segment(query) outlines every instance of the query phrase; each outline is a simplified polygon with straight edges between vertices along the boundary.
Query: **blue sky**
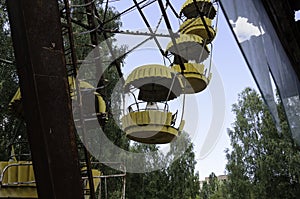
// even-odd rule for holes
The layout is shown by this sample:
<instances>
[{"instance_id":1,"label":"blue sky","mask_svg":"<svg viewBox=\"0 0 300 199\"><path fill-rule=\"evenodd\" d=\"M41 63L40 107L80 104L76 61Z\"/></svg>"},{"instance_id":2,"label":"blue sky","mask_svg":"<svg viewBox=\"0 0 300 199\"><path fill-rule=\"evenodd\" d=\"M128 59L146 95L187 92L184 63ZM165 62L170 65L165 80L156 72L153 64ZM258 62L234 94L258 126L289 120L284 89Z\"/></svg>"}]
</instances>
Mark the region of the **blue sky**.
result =
<instances>
[{"instance_id":1,"label":"blue sky","mask_svg":"<svg viewBox=\"0 0 300 199\"><path fill-rule=\"evenodd\" d=\"M296 21L300 20L300 11L296 11L298 12L295 12L295 19Z\"/></svg>"},{"instance_id":2,"label":"blue sky","mask_svg":"<svg viewBox=\"0 0 300 199\"><path fill-rule=\"evenodd\" d=\"M191 97L188 97L185 105L185 119L188 121L184 129L192 134L192 140L195 146L196 157L197 161L196 169L200 174L200 179L203 179L213 171L218 175L224 174L226 161L224 152L225 148L230 148L230 143L227 134L227 128L230 128L234 120L234 116L231 112L231 105L237 101L238 93L242 91L245 87L252 87L256 88L254 81L238 48L232 34L222 13L220 11L217 29L217 35L213 43L213 56L214 72L219 74L222 85L218 88L211 86L212 84L204 91ZM126 75L136 67L141 65L153 63L164 64L162 57L156 49L154 44L150 43L131 54L126 58L123 70ZM136 10L120 18L123 25L122 30L132 30L130 31L141 30L146 31L146 27L142 19ZM224 87L225 99L225 117L220 119L216 114L213 114L213 104L212 97L222 86ZM147 18L154 28L161 17L157 2L143 10ZM204 145L204 140L211 133L218 134L218 138L215 142L211 144L211 149L209 154L201 157L200 152ZM131 1L118 1L110 4L120 12L124 10L133 4ZM143 39L135 36L120 36L120 41L134 44ZM178 29L179 23L175 16L168 10L168 15L171 21L172 28L174 31ZM185 0L171 0L172 4L178 12ZM211 125L213 121L215 122L219 122L221 127L220 132L211 132ZM161 41L163 48L169 40L163 39ZM162 25L158 28L165 31L165 24L162 20ZM217 75L213 75L212 83Z\"/></svg>"}]
</instances>

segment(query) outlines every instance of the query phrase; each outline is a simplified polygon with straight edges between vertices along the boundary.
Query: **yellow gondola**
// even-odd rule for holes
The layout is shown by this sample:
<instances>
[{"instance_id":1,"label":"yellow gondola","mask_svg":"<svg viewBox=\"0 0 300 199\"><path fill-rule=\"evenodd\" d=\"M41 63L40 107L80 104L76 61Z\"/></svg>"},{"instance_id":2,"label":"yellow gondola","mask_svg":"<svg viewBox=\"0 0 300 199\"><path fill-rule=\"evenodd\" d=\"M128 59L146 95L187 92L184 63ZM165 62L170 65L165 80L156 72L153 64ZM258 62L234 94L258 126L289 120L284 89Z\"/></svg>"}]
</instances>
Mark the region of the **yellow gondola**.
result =
<instances>
[{"instance_id":1,"label":"yellow gondola","mask_svg":"<svg viewBox=\"0 0 300 199\"><path fill-rule=\"evenodd\" d=\"M88 114L97 112L98 113L106 115L106 104L103 98L99 93L95 91L95 89L92 85L85 81L79 80L79 85L81 90L82 102L83 106L82 107L84 113ZM75 83L75 79L71 77L69 77L68 80L70 89L71 97L72 99L76 100L77 96L76 95L75 89L76 87ZM95 105L97 106L97 110L95 109ZM96 98L96 104L95 101L95 96Z\"/></svg>"},{"instance_id":2,"label":"yellow gondola","mask_svg":"<svg viewBox=\"0 0 300 199\"><path fill-rule=\"evenodd\" d=\"M180 12L180 15L183 14L189 19L198 17L201 13L205 16L211 19L213 19L216 15L216 10L210 0L196 0L196 4L195 6L194 0L187 0L183 5ZM198 9L199 7L199 11ZM199 12L200 10L200 13Z\"/></svg>"},{"instance_id":3,"label":"yellow gondola","mask_svg":"<svg viewBox=\"0 0 300 199\"><path fill-rule=\"evenodd\" d=\"M136 88L140 90L139 94L138 99L148 102L155 102L168 101L173 99L179 96L182 92L182 82L177 76L175 72L169 68L165 66L156 64L152 64L141 66L132 71L128 77L125 83L124 88L127 93L130 89L132 87Z\"/></svg>"},{"instance_id":4,"label":"yellow gondola","mask_svg":"<svg viewBox=\"0 0 300 199\"><path fill-rule=\"evenodd\" d=\"M15 94L11 100L9 104L9 109L13 110L16 114L23 116L23 109L22 105L21 96L20 88L18 88Z\"/></svg>"},{"instance_id":5,"label":"yellow gondola","mask_svg":"<svg viewBox=\"0 0 300 199\"><path fill-rule=\"evenodd\" d=\"M85 112L95 112L95 100L94 96L96 96L97 97L96 104L98 108L97 113L101 114L106 115L106 104L104 100L100 94L97 92L93 90L95 90L93 86L87 82L83 81L79 81L80 87L80 89L84 90L85 89L86 90L88 94L84 95L83 98L83 103L89 104L93 106L84 106L83 108ZM14 96L10 102L8 107L16 113L22 115L23 113L23 109L21 99L22 99L21 95L20 88L18 88ZM69 76L68 80L70 89L70 94L72 99L76 100L75 85L75 79ZM93 110L87 110L87 108L93 108ZM88 90L92 91L88 93Z\"/></svg>"},{"instance_id":6,"label":"yellow gondola","mask_svg":"<svg viewBox=\"0 0 300 199\"><path fill-rule=\"evenodd\" d=\"M178 64L180 63L178 57L180 57L184 60L192 60L200 63L207 59L209 55L209 51L207 47L205 45L204 47L204 42L202 38L200 36L192 34L181 34L179 38L176 39L176 44L178 51L178 53L172 41L167 46L166 51L169 52L174 55L174 64Z\"/></svg>"},{"instance_id":7,"label":"yellow gondola","mask_svg":"<svg viewBox=\"0 0 300 199\"><path fill-rule=\"evenodd\" d=\"M38 198L36 184L33 170L33 166L31 161L0 161L0 198ZM94 189L96 190L99 185L100 181L100 176L102 175L100 171L95 169L91 170L93 177ZM83 186L86 193L90 187L87 179L83 176ZM86 172L86 167L82 168L82 172Z\"/></svg>"},{"instance_id":8,"label":"yellow gondola","mask_svg":"<svg viewBox=\"0 0 300 199\"><path fill-rule=\"evenodd\" d=\"M206 25L207 23L208 31L206 29L204 23L201 18L192 18L187 20L180 26L180 33L183 34L192 34L197 35L201 37L206 40L207 43L209 43L214 39L216 35L216 31L213 29L211 24L212 22L212 20L207 18L204 18ZM209 30L209 34L208 32Z\"/></svg>"},{"instance_id":9,"label":"yellow gondola","mask_svg":"<svg viewBox=\"0 0 300 199\"><path fill-rule=\"evenodd\" d=\"M101 171L100 171L96 169L91 169L91 171L93 178L94 190L96 191L99 186L99 185L101 182L101 178L100 178L102 174ZM89 180L87 176L87 167L83 167L81 170L83 177L83 186L85 187L84 191L84 195L89 195L90 186L89 184ZM90 197L86 197L84 198L88 198Z\"/></svg>"},{"instance_id":10,"label":"yellow gondola","mask_svg":"<svg viewBox=\"0 0 300 199\"><path fill-rule=\"evenodd\" d=\"M1 161L0 164L0 198L38 198L34 176L32 163L28 161L11 161L5 162Z\"/></svg>"},{"instance_id":11,"label":"yellow gondola","mask_svg":"<svg viewBox=\"0 0 300 199\"><path fill-rule=\"evenodd\" d=\"M211 78L211 74L206 74L205 69L204 71L204 66L203 64L193 63L185 63L184 66L185 66L185 70L183 70L183 73L184 79L188 81L189 82L185 84L185 86L184 90L186 94L192 94L200 92L204 90L207 86ZM173 64L172 69L178 72L181 72L181 69L179 65L174 65Z\"/></svg>"},{"instance_id":12,"label":"yellow gondola","mask_svg":"<svg viewBox=\"0 0 300 199\"><path fill-rule=\"evenodd\" d=\"M155 110L143 109L145 110L140 110L133 112L131 112L122 118L122 126L128 138L135 141L148 144L162 144L169 143L176 137L177 137L182 130L184 125L184 120L181 121L179 128L174 127L176 116L177 113L173 114L167 110Z\"/></svg>"},{"instance_id":13,"label":"yellow gondola","mask_svg":"<svg viewBox=\"0 0 300 199\"><path fill-rule=\"evenodd\" d=\"M146 65L136 68L128 77L124 85L124 89L126 93L130 93L135 96L135 90L138 89L139 95L138 99L143 102L136 102L137 99L134 97L135 103L127 108L127 113L122 118L122 128L129 139L139 142L149 144L162 144L169 143L178 136L182 129L185 121L181 121L179 125L176 123L177 117L177 112L173 114L168 108L167 101L174 99L183 93L182 87L183 85L181 79L178 77L176 72L170 68L162 65L154 64L150 65ZM174 126L178 126L178 129ZM160 102L164 101L164 103Z\"/></svg>"}]
</instances>

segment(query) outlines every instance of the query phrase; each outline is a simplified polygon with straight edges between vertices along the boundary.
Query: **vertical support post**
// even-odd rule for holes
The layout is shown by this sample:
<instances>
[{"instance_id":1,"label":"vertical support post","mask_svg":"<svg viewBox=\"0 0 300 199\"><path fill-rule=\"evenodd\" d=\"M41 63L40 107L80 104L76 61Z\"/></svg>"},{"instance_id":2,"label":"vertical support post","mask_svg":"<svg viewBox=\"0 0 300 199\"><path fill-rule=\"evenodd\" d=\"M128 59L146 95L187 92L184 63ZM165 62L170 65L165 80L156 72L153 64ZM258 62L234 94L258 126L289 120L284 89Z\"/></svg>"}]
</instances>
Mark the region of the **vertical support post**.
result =
<instances>
[{"instance_id":1,"label":"vertical support post","mask_svg":"<svg viewBox=\"0 0 300 199\"><path fill-rule=\"evenodd\" d=\"M19 77L28 135L32 156L35 176L39 198L44 199L54 198L58 199L69 198L76 199L83 198L83 194L77 148L74 134L75 130L72 115L63 47L61 31L61 24L57 0L7 0L7 4L18 73Z\"/></svg>"}]
</instances>

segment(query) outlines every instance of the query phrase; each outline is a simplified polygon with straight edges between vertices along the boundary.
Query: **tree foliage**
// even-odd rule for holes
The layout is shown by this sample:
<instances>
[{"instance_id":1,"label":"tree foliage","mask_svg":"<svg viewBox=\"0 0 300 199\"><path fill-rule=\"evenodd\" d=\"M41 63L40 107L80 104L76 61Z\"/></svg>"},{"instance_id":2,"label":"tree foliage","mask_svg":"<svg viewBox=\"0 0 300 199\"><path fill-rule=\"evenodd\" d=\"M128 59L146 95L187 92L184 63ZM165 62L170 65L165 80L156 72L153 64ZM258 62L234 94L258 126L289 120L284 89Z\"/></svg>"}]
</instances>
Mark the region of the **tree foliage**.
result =
<instances>
[{"instance_id":1,"label":"tree foliage","mask_svg":"<svg viewBox=\"0 0 300 199\"><path fill-rule=\"evenodd\" d=\"M154 199L158 199L162 198L167 199L196 199L199 195L199 175L195 171L195 167L196 163L195 156L193 149L193 145L190 140L187 134L183 134L180 138L179 143L175 145L171 144L169 153L165 155L157 152L157 161L166 166L166 168L147 173L139 174L128 174L128 181L127 188L126 192L127 198L140 199L148 198ZM154 145L138 145L138 151L142 152L146 150L155 151L159 149ZM178 151L181 154L175 154L178 146L181 149L185 148L185 151Z\"/></svg>"},{"instance_id":2,"label":"tree foliage","mask_svg":"<svg viewBox=\"0 0 300 199\"><path fill-rule=\"evenodd\" d=\"M208 178L209 179L204 181L200 192L200 198L203 199L218 199L227 198L227 196L225 190L226 181L222 181L218 179L218 178L213 171L209 176Z\"/></svg>"},{"instance_id":3,"label":"tree foliage","mask_svg":"<svg viewBox=\"0 0 300 199\"><path fill-rule=\"evenodd\" d=\"M169 190L172 190L170 198L196 198L199 194L199 174L195 172L195 166L196 164L195 155L193 151L193 145L190 140L187 133L183 133L179 139L176 145L171 144L170 154L176 154L170 157L172 164L168 167L167 171L170 183ZM182 153L178 158L176 156L178 152ZM176 158L178 159L172 160L172 159Z\"/></svg>"},{"instance_id":4,"label":"tree foliage","mask_svg":"<svg viewBox=\"0 0 300 199\"><path fill-rule=\"evenodd\" d=\"M233 128L228 131L231 143L232 150L227 149L226 154L228 162L226 166L229 180L226 187L229 198L297 198L300 194L300 184L299 180L300 174L300 152L293 140L281 105L279 102L278 107L281 123L281 132L278 132L270 114L258 93L254 89L246 88L240 95L237 103L233 105L233 111L236 117Z\"/></svg>"},{"instance_id":5,"label":"tree foliage","mask_svg":"<svg viewBox=\"0 0 300 199\"><path fill-rule=\"evenodd\" d=\"M18 85L18 80L14 58L12 43L6 8L4 0L0 0L0 5L0 66L0 119L0 160L5 161L9 160L11 147L14 143L22 141L26 141L25 124L23 118L20 118L19 115L14 114L9 108L9 104L17 89ZM21 144L20 143L14 147L17 154L22 153L28 153L29 149L27 145Z\"/></svg>"}]
</instances>

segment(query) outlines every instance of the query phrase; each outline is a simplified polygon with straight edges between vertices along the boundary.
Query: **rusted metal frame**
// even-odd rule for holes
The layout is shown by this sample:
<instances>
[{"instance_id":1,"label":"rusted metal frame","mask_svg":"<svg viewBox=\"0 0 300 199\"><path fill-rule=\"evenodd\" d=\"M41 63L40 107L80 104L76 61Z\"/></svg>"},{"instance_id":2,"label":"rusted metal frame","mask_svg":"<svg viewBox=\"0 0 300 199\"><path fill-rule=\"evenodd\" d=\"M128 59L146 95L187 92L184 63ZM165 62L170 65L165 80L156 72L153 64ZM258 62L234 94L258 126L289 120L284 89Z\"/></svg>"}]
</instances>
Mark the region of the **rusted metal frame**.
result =
<instances>
[{"instance_id":1,"label":"rusted metal frame","mask_svg":"<svg viewBox=\"0 0 300 199\"><path fill-rule=\"evenodd\" d=\"M122 34L135 35L150 36L150 38L145 40L140 44L143 44L148 41L148 40L153 39L154 36L159 37L166 37L170 38L170 35L158 34L141 33L137 32L131 32L119 30L99 29L97 29L98 34L105 34L104 36L107 40L108 36L105 37L105 35L108 35L104 33L115 33ZM89 26L71 18L71 21L77 25L78 25L85 29L90 30L90 28ZM123 76L122 71L121 73L120 67L117 67L117 71L120 78L124 77ZM110 46L109 42L108 44L107 44L109 48L110 52L112 52L112 49ZM111 57L116 57L114 56L113 56L113 52ZM136 49L136 46L135 48L132 49ZM165 58L169 59L168 57ZM138 47L140 46L139 44ZM65 18L64 16L63 18ZM128 54L127 52L126 54Z\"/></svg>"},{"instance_id":2,"label":"rusted metal frame","mask_svg":"<svg viewBox=\"0 0 300 199\"><path fill-rule=\"evenodd\" d=\"M95 176L94 179L108 178L112 178L123 177L127 175L125 174L113 174L111 175L107 175ZM87 179L87 177L83 177L83 179Z\"/></svg>"},{"instance_id":3,"label":"rusted metal frame","mask_svg":"<svg viewBox=\"0 0 300 199\"><path fill-rule=\"evenodd\" d=\"M168 34L153 33L153 34L148 33L144 32L132 32L125 30L120 30L114 29L116 30L110 29L104 29L102 28L101 30L99 29L96 31L101 34L102 32L113 33L123 34L134 35L151 36L162 37L166 37L170 38L170 35ZM72 18L71 17L71 22L87 30L90 30L90 27L88 25L84 24L81 22ZM64 16L60 16L64 19L66 19L66 17Z\"/></svg>"},{"instance_id":4,"label":"rusted metal frame","mask_svg":"<svg viewBox=\"0 0 300 199\"><path fill-rule=\"evenodd\" d=\"M125 199L126 183L126 166L121 162L92 162L90 163L95 165L100 164L104 164L109 165L116 164L120 164L120 168L124 173L119 174L103 175L93 177L96 179L107 178L117 178L121 177L123 180L122 195L121 199ZM99 187L98 198L101 198L101 184L100 182ZM86 178L85 178L83 179L88 179Z\"/></svg>"},{"instance_id":5,"label":"rusted metal frame","mask_svg":"<svg viewBox=\"0 0 300 199\"><path fill-rule=\"evenodd\" d=\"M161 46L158 40L155 35L155 33L152 29L147 19L142 10L139 6L136 0L133 0L134 3L139 12L139 13L141 16L148 29L153 36L154 34L153 38L156 44L159 49L160 52L164 57L165 55L164 51L163 51Z\"/></svg>"},{"instance_id":6,"label":"rusted metal frame","mask_svg":"<svg viewBox=\"0 0 300 199\"><path fill-rule=\"evenodd\" d=\"M79 116L80 128L81 128L83 132L83 137L82 135L83 142L85 142L86 128L85 121L83 116L82 105L83 107L82 101L82 97L80 89L80 84L78 79L76 77L75 82L76 88L77 104L79 108ZM94 187L93 176L91 170L90 155L85 146L83 146L84 155L85 159L85 164L86 164L88 180L90 185L90 197L93 199L95 199L95 192Z\"/></svg>"},{"instance_id":7,"label":"rusted metal frame","mask_svg":"<svg viewBox=\"0 0 300 199\"><path fill-rule=\"evenodd\" d=\"M133 51L141 46L150 40L153 39L154 36L151 34L142 34L140 35L150 36L135 46L127 52L122 55L122 57L125 57ZM121 71L120 67L121 66L117 67L117 71L118 73L120 78L123 78L123 73ZM111 45L108 42L107 44L108 46L112 55L112 57L115 57L113 52L112 49ZM168 37L169 39L170 35L164 35L161 37ZM107 35L104 35L105 38L108 38ZM167 57L166 57L170 62L171 63L170 59ZM162 35L158 35L156 36L160 36ZM121 31L120 34L122 34ZM98 33L100 33L99 31ZM104 32L103 34L105 34ZM124 81L123 79L122 81Z\"/></svg>"},{"instance_id":8,"label":"rusted metal frame","mask_svg":"<svg viewBox=\"0 0 300 199\"><path fill-rule=\"evenodd\" d=\"M94 3L90 3L93 1L91 0L84 0L85 3L89 5L87 6L86 7L87 17L89 30L95 30L90 32L91 44L97 47L99 43L97 35L97 29L95 18L96 11L96 7ZM103 77L102 64L100 58L100 52L98 48L95 48L94 51L94 57L98 59L95 60L96 66L96 77L98 77L98 75L102 75ZM100 80L101 81L102 77Z\"/></svg>"},{"instance_id":9,"label":"rusted metal frame","mask_svg":"<svg viewBox=\"0 0 300 199\"><path fill-rule=\"evenodd\" d=\"M19 130L23 122L22 120L14 120L13 125L14 125L13 132L13 136L12 138L5 147L7 148L11 148L14 143L14 142L16 139L18 135Z\"/></svg>"},{"instance_id":10,"label":"rusted metal frame","mask_svg":"<svg viewBox=\"0 0 300 199\"><path fill-rule=\"evenodd\" d=\"M121 81L125 82L124 77L123 79L123 74L121 70L121 68L120 61L116 59L116 57L112 48L112 46L109 42L108 39L107 32L106 32L102 30L98 30L98 33L103 33L103 35L105 39L107 45L109 49L113 59L113 63L116 67L118 74L121 80ZM105 11L103 16L103 20L101 21L100 22L100 17L97 11L95 9L95 13L98 18L98 22L103 26L101 27L102 29L104 24L103 22L105 21L107 12L108 10L108 2L107 0L105 7Z\"/></svg>"},{"instance_id":11,"label":"rusted metal frame","mask_svg":"<svg viewBox=\"0 0 300 199\"><path fill-rule=\"evenodd\" d=\"M147 38L143 41L138 44L125 53L124 53L123 57L125 57L136 49L138 48L150 40L153 39L153 35L146 35L150 37ZM166 57L169 61L171 64L171 61L169 57ZM170 35L167 36L170 37ZM133 95L134 97L136 96L134 95ZM137 101L136 99L135 101Z\"/></svg>"},{"instance_id":12,"label":"rusted metal frame","mask_svg":"<svg viewBox=\"0 0 300 199\"><path fill-rule=\"evenodd\" d=\"M77 57L75 48L73 30L71 18L70 7L69 2L68 0L64 0L66 17L65 18L67 22L66 27L67 30L66 33L68 37L70 48L71 61L72 69L72 75L75 79L75 83L76 97L77 98L76 102L78 109L79 119L80 125L83 132L83 140L85 140L86 127L85 124L83 116L82 105L82 97L80 89L80 84L78 79L76 78L77 74L78 63L77 62ZM85 159L85 163L87 167L88 181L93 187L90 191L89 193L91 196L92 199L94 194L93 188L94 188L93 182L93 178L91 170L91 167L89 163L90 159L90 156L85 147L83 147L84 155ZM66 51L65 54L66 56Z\"/></svg>"},{"instance_id":13,"label":"rusted metal frame","mask_svg":"<svg viewBox=\"0 0 300 199\"><path fill-rule=\"evenodd\" d=\"M182 73L185 69L185 67L182 59L179 55L179 51L176 41L175 37L176 35L172 30L172 28L166 12L163 5L162 0L157 0L162 13L169 33L171 37L172 42L174 46L175 52L178 55L179 59L179 63Z\"/></svg>"},{"instance_id":14,"label":"rusted metal frame","mask_svg":"<svg viewBox=\"0 0 300 199\"><path fill-rule=\"evenodd\" d=\"M131 6L131 7L127 9L115 16L106 21L103 22L103 24L109 23L110 22L118 18L124 14L125 14L130 11L132 11L135 7L136 6ZM139 5L149 0L144 0L138 3ZM153 2L151 2L147 4L151 4L155 2L156 0L151 1Z\"/></svg>"},{"instance_id":15,"label":"rusted metal frame","mask_svg":"<svg viewBox=\"0 0 300 199\"><path fill-rule=\"evenodd\" d=\"M113 33L123 34L134 35L151 36L162 37L166 37L170 38L170 35L168 34L153 33L153 34L148 33L144 32L133 32L125 30L120 30L114 29L116 30L110 29L104 29L102 28L101 30L99 29L96 31L101 34L102 32ZM90 27L88 25L84 24L79 21L75 20L76 19L71 18L71 22L87 30L90 30ZM62 16L63 19L66 19L66 17Z\"/></svg>"},{"instance_id":16,"label":"rusted metal frame","mask_svg":"<svg viewBox=\"0 0 300 199\"><path fill-rule=\"evenodd\" d=\"M210 33L209 28L204 18L203 14L200 9L198 5L197 6L197 1L195 0L193 0L193 2L200 16L201 20L202 21L206 31L210 39L212 39L212 34Z\"/></svg>"},{"instance_id":17,"label":"rusted metal frame","mask_svg":"<svg viewBox=\"0 0 300 199\"><path fill-rule=\"evenodd\" d=\"M102 20L105 22L102 22L103 25L112 21L116 19L127 12L128 12L134 9L136 7L134 6L133 6L129 8L115 16L107 20L108 21ZM71 21L77 25L78 25L88 30L91 30L90 26L82 23L82 22L79 21L72 18L71 17ZM141 6L142 9L147 6L150 5L156 1L154 0L151 2L150 2L146 5ZM139 5L147 1L148 0L144 0L140 2L137 4ZM61 17L65 18L64 16ZM87 14L89 13L84 13Z\"/></svg>"},{"instance_id":18,"label":"rusted metal frame","mask_svg":"<svg viewBox=\"0 0 300 199\"><path fill-rule=\"evenodd\" d=\"M98 12L97 11L95 7L94 9L95 19L98 20L99 25L100 23L100 28L94 33L97 34L102 34L105 40L107 46L111 54L113 61L113 62L109 64L111 65L108 67L112 67L110 66L115 65L116 68L121 81L124 83L125 81L123 77L123 72L122 74L121 67L120 58L117 59L117 58L113 50L113 48L109 40L107 33L102 31L101 29L103 28L103 24L100 17ZM104 84L103 79L100 79L100 80L97 85L97 87L105 86L104 87L104 93L103 91L101 92L102 96L106 97L107 95L107 90L105 85ZM108 5L109 4L106 4L107 7L104 9L107 10ZM108 111L108 115L109 114L112 112ZM103 129L105 132L105 128ZM105 18L105 16L102 17ZM102 126L104 127L106 126Z\"/></svg>"},{"instance_id":19,"label":"rusted metal frame","mask_svg":"<svg viewBox=\"0 0 300 199\"><path fill-rule=\"evenodd\" d=\"M124 77L123 79L123 74L121 70L121 65L119 59L117 59L113 51L111 44L109 43L107 34L104 31L103 33L104 37L106 41L106 43L111 53L113 60L113 64L115 64L118 74L121 79L121 81L125 82Z\"/></svg>"},{"instance_id":20,"label":"rusted metal frame","mask_svg":"<svg viewBox=\"0 0 300 199\"><path fill-rule=\"evenodd\" d=\"M89 26L85 24L80 21L76 20L71 17L70 18L71 22L77 25L81 26L81 27L86 29L88 30L91 28ZM67 19L67 17L62 15L61 14L61 18L66 19Z\"/></svg>"},{"instance_id":21,"label":"rusted metal frame","mask_svg":"<svg viewBox=\"0 0 300 199\"><path fill-rule=\"evenodd\" d=\"M100 52L98 46L99 42L98 44L97 30L93 31L91 31L90 34L91 44L95 46L94 50L93 51L95 59L96 69L96 73L95 78L96 78L100 75L102 76L101 77L97 86L101 85L102 86L104 84L103 81L104 78L102 68L102 64L100 58ZM85 6L87 14L87 19L89 27L90 30L94 30L96 27L95 17L95 13L96 7L93 0L84 0L86 6ZM93 178L93 176L91 170L90 154L89 153L85 147L84 152L86 157L87 167L87 172L89 179L90 189L90 193L91 199L95 199L96 198L95 193Z\"/></svg>"},{"instance_id":22,"label":"rusted metal frame","mask_svg":"<svg viewBox=\"0 0 300 199\"><path fill-rule=\"evenodd\" d=\"M7 4L14 48L21 91L27 127L28 138L30 145L38 194L40 199L59 198L68 198L81 199L83 195L77 149L74 132L75 130L72 118L71 106L66 75L65 61L63 51L63 45L61 33L61 24L59 16L58 2L55 0L33 0L29 1L11 0L7 0Z\"/></svg>"},{"instance_id":23,"label":"rusted metal frame","mask_svg":"<svg viewBox=\"0 0 300 199\"><path fill-rule=\"evenodd\" d=\"M113 50L112 46L108 40L110 38L108 37L106 32L102 30L103 26L103 22L101 20L100 22L100 17L96 10L95 11L95 15L97 16L98 22L99 23L100 23L102 27L100 28L102 29L98 29L97 32L99 34L103 34L106 44L108 47L113 59L113 63L110 65L115 64L118 74L122 81L124 81L123 76L123 72L122 74L120 63L117 59ZM104 16L103 16L104 18L106 17Z\"/></svg>"},{"instance_id":24,"label":"rusted metal frame","mask_svg":"<svg viewBox=\"0 0 300 199\"><path fill-rule=\"evenodd\" d=\"M76 78L77 74L77 70L78 66L77 59L76 51L74 41L73 29L72 25L70 9L69 0L64 0L66 16L67 24L67 29L71 55L72 69L73 69L72 74L75 79L76 96L77 98L76 102L78 106L80 121L83 133L83 140L85 140L86 130L86 128L83 116L82 103L82 97L80 89L80 83L78 79L79 78ZM95 194L93 178L91 170L90 155L84 145L84 147L83 148L86 166L87 168L87 172L88 180L90 185L90 198L95 199Z\"/></svg>"},{"instance_id":25,"label":"rusted metal frame","mask_svg":"<svg viewBox=\"0 0 300 199\"><path fill-rule=\"evenodd\" d=\"M170 35L168 34L153 33L152 35L152 33L144 32L135 32L124 30L126 31L122 30L116 30L106 29L102 29L102 31L110 33L124 34L127 35L133 35L148 36L159 37L170 38Z\"/></svg>"},{"instance_id":26,"label":"rusted metal frame","mask_svg":"<svg viewBox=\"0 0 300 199\"><path fill-rule=\"evenodd\" d=\"M106 1L105 8L103 16L103 23L106 19L106 15L108 10L108 5L109 1Z\"/></svg>"},{"instance_id":27,"label":"rusted metal frame","mask_svg":"<svg viewBox=\"0 0 300 199\"><path fill-rule=\"evenodd\" d=\"M130 53L144 44L148 41L152 39L154 37L152 36L149 37L135 46L123 55L124 56L128 55Z\"/></svg>"},{"instance_id":28,"label":"rusted metal frame","mask_svg":"<svg viewBox=\"0 0 300 199\"><path fill-rule=\"evenodd\" d=\"M64 0L65 8L66 18L67 24L68 36L70 48L72 64L73 72L72 76L73 75L75 78L77 75L77 67L78 69L77 57L75 48L74 39L72 23L71 18L70 7L69 0Z\"/></svg>"}]
</instances>

